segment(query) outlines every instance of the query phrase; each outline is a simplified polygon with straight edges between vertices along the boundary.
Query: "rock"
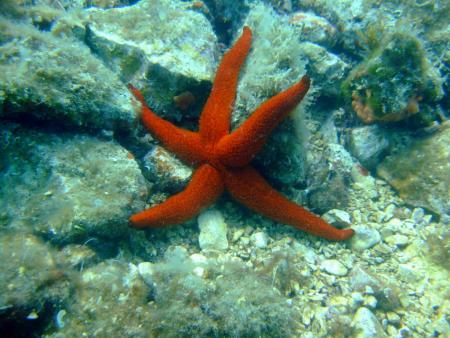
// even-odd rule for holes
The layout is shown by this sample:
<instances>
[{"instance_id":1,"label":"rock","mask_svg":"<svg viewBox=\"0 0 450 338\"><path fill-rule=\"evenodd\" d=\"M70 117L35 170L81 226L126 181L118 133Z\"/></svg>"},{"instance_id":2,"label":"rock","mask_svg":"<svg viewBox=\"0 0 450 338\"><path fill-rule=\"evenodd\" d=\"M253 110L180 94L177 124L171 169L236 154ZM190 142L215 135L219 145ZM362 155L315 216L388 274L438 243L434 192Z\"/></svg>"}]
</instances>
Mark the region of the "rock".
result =
<instances>
[{"instance_id":1,"label":"rock","mask_svg":"<svg viewBox=\"0 0 450 338\"><path fill-rule=\"evenodd\" d=\"M450 181L448 177L448 160L450 157L450 126L444 126L442 130L430 136L424 138L413 140L410 146L400 147L391 155L386 158L377 168L377 172L380 176L391 184L407 202L415 206L426 208L439 215L445 219L450 213Z\"/></svg>"},{"instance_id":2,"label":"rock","mask_svg":"<svg viewBox=\"0 0 450 338\"><path fill-rule=\"evenodd\" d=\"M91 49L126 83L131 82L142 90L150 106L158 105L158 111L166 111L178 118L180 114L173 103L173 98L188 90L194 96L201 96L208 91L218 57L217 40L210 23L204 15L188 9L184 2L167 0L142 0L130 6L108 9L90 8L81 14L71 12L56 23L53 29L54 34L78 34ZM201 106L203 100L196 100ZM76 33L82 29L83 34Z\"/></svg>"},{"instance_id":3,"label":"rock","mask_svg":"<svg viewBox=\"0 0 450 338\"><path fill-rule=\"evenodd\" d=\"M85 45L73 40L55 37L48 33L39 31L33 26L22 23L18 24L1 18L0 24L0 88L4 101L0 111L0 117L27 120L31 119L73 128L130 131L137 120L137 115L132 105L132 97L129 91L116 75L107 68L95 57Z\"/></svg>"},{"instance_id":4,"label":"rock","mask_svg":"<svg viewBox=\"0 0 450 338\"><path fill-rule=\"evenodd\" d=\"M11 227L30 230L47 236L56 242L69 242L93 236L116 238L128 232L127 221L131 211L138 211L144 208L143 198L146 194L145 182L137 164L127 151L114 141L107 142L91 136L64 134L57 135L25 129L13 124L1 124L0 132L1 138L4 142L0 144L2 155L0 159L0 188L3 196L1 200L2 209L6 216L6 225Z\"/></svg>"},{"instance_id":5,"label":"rock","mask_svg":"<svg viewBox=\"0 0 450 338\"><path fill-rule=\"evenodd\" d=\"M379 338L388 337L385 333L381 324L373 313L368 309L364 307L360 307L357 311L352 321L353 333L354 338Z\"/></svg>"},{"instance_id":6,"label":"rock","mask_svg":"<svg viewBox=\"0 0 450 338\"><path fill-rule=\"evenodd\" d=\"M143 337L150 332L151 324L144 319L150 316L147 298L151 290L142 279L138 267L115 260L107 260L82 272L74 297L68 305L68 310L64 317L64 325L55 332L53 327L51 337L71 337L78 336L84 332L94 332L100 336L108 337L119 336L125 337L131 335L138 337Z\"/></svg>"},{"instance_id":7,"label":"rock","mask_svg":"<svg viewBox=\"0 0 450 338\"><path fill-rule=\"evenodd\" d=\"M227 231L227 225L220 211L216 210L208 210L201 213L198 218L198 224L200 229L199 240L199 245L202 250L225 250L228 248Z\"/></svg>"},{"instance_id":8,"label":"rock","mask_svg":"<svg viewBox=\"0 0 450 338\"><path fill-rule=\"evenodd\" d=\"M144 173L145 177L154 182L158 189L173 191L180 190L189 180L192 174L192 169L185 165L172 154L160 146L154 146L143 158Z\"/></svg>"},{"instance_id":9,"label":"rock","mask_svg":"<svg viewBox=\"0 0 450 338\"><path fill-rule=\"evenodd\" d=\"M299 11L292 14L290 16L289 22L293 25L299 36L302 41L307 41L315 43L329 48L334 46L336 42L336 35L337 31L335 27L326 19L322 17L318 16L311 12L303 12Z\"/></svg>"},{"instance_id":10,"label":"rock","mask_svg":"<svg viewBox=\"0 0 450 338\"><path fill-rule=\"evenodd\" d=\"M22 233L1 233L0 238L0 259L2 266L2 272L0 276L0 304L3 330L15 322L19 323L27 319L37 319L46 315L54 309L69 298L72 288L69 270L62 256L52 248L33 235Z\"/></svg>"},{"instance_id":11,"label":"rock","mask_svg":"<svg viewBox=\"0 0 450 338\"><path fill-rule=\"evenodd\" d=\"M96 252L86 245L73 244L69 244L64 247L61 252L65 257L65 260L69 263L71 267L76 268L82 270L87 268L98 262L99 258L96 254Z\"/></svg>"},{"instance_id":12,"label":"rock","mask_svg":"<svg viewBox=\"0 0 450 338\"><path fill-rule=\"evenodd\" d=\"M356 226L352 228L355 230L355 235L351 238L350 242L351 248L358 251L362 251L370 248L374 246L381 241L381 236L379 232L375 229L362 226Z\"/></svg>"},{"instance_id":13,"label":"rock","mask_svg":"<svg viewBox=\"0 0 450 338\"><path fill-rule=\"evenodd\" d=\"M324 220L336 227L341 228L349 227L351 224L351 218L350 214L345 211L337 209L332 209L321 216Z\"/></svg>"},{"instance_id":14,"label":"rock","mask_svg":"<svg viewBox=\"0 0 450 338\"><path fill-rule=\"evenodd\" d=\"M384 239L385 242L391 245L394 245L400 248L402 248L406 247L409 243L410 242L408 237L404 235L399 234L396 234L389 236Z\"/></svg>"},{"instance_id":15,"label":"rock","mask_svg":"<svg viewBox=\"0 0 450 338\"><path fill-rule=\"evenodd\" d=\"M150 262L140 262L137 267L139 274L148 286L153 286L154 281L153 280L154 272L155 274L154 268L154 264Z\"/></svg>"},{"instance_id":16,"label":"rock","mask_svg":"<svg viewBox=\"0 0 450 338\"><path fill-rule=\"evenodd\" d=\"M251 239L254 245L258 248L263 248L267 247L269 238L265 232L256 232L251 235Z\"/></svg>"},{"instance_id":17,"label":"rock","mask_svg":"<svg viewBox=\"0 0 450 338\"><path fill-rule=\"evenodd\" d=\"M350 70L350 66L340 58L323 47L310 42L304 42L300 44L304 53L310 61L307 66L307 73L321 85L321 95L326 96L338 96L341 92L341 85Z\"/></svg>"},{"instance_id":18,"label":"rock","mask_svg":"<svg viewBox=\"0 0 450 338\"><path fill-rule=\"evenodd\" d=\"M373 125L371 126L366 126L353 128L351 131L349 148L351 152L363 165L369 169L371 169L378 164L387 148L389 146L389 142L384 131L378 125Z\"/></svg>"},{"instance_id":19,"label":"rock","mask_svg":"<svg viewBox=\"0 0 450 338\"><path fill-rule=\"evenodd\" d=\"M432 106L443 96L442 83L439 73L434 70L421 42L416 35L406 32L395 32L391 34L384 34L382 40L377 47L359 66L354 68L344 83L343 88L344 95L352 100L352 106L356 114L363 122L368 124L376 122L389 123L402 121L407 119L414 120L417 126L429 126L437 117Z\"/></svg>"},{"instance_id":20,"label":"rock","mask_svg":"<svg viewBox=\"0 0 450 338\"><path fill-rule=\"evenodd\" d=\"M348 272L347 268L339 261L334 259L329 259L322 261L320 265L320 269L328 273L329 274L339 276L345 276Z\"/></svg>"},{"instance_id":21,"label":"rock","mask_svg":"<svg viewBox=\"0 0 450 338\"><path fill-rule=\"evenodd\" d=\"M388 311L392 311L400 306L400 290L395 286L396 281L381 280L359 267L357 267L352 269L349 280L350 281L350 285L353 291L362 292L366 293L367 289L371 289L374 297L378 300L378 308Z\"/></svg>"}]
</instances>

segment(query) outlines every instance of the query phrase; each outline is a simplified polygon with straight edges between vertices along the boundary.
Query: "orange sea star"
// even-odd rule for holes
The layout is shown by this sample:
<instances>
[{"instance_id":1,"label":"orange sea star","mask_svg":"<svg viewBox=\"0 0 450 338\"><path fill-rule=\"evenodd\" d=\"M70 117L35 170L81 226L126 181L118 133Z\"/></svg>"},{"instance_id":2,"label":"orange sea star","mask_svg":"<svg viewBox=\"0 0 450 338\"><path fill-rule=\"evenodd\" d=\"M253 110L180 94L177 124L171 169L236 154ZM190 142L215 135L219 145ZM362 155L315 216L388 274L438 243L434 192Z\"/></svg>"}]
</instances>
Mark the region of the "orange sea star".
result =
<instances>
[{"instance_id":1,"label":"orange sea star","mask_svg":"<svg viewBox=\"0 0 450 338\"><path fill-rule=\"evenodd\" d=\"M331 240L346 240L354 234L352 229L336 229L317 216L289 200L272 188L266 181L249 163L260 150L273 130L304 97L309 88L310 80L306 75L296 84L266 101L240 126L230 134L230 120L236 93L239 71L250 49L252 32L248 27L244 27L242 35L231 49L224 56L218 68L211 93L201 114L198 132L184 130L157 116L146 104L142 94L138 89L130 86L132 92L142 105L142 119L145 126L153 136L162 142L165 147L196 168L189 184L183 191L169 198L164 202L134 215L130 219L131 225L137 228L156 227L166 226L183 222L193 217L217 199L225 189L239 202L251 209L281 223L285 223L312 234Z\"/></svg>"}]
</instances>

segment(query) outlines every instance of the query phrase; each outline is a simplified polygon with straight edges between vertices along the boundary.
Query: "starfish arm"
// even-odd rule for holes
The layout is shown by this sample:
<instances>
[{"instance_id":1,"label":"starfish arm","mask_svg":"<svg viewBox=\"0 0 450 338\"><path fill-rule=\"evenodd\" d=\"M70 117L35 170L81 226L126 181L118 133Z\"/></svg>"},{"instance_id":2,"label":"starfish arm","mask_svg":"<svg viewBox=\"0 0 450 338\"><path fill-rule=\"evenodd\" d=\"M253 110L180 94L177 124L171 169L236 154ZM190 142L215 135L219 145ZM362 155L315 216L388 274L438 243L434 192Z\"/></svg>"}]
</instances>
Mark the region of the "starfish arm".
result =
<instances>
[{"instance_id":1,"label":"starfish arm","mask_svg":"<svg viewBox=\"0 0 450 338\"><path fill-rule=\"evenodd\" d=\"M310 84L309 77L304 76L301 81L266 101L240 126L230 134L222 138L215 147L216 154L224 165L234 167L240 167L248 164L252 159L261 149L267 140L268 137L273 130L300 102L308 91Z\"/></svg>"},{"instance_id":2,"label":"starfish arm","mask_svg":"<svg viewBox=\"0 0 450 338\"><path fill-rule=\"evenodd\" d=\"M203 147L200 141L200 137L197 133L182 129L163 119L157 115L148 107L142 94L139 90L131 85L129 85L129 88L138 101L142 104L142 119L143 123L153 136L157 139L170 151L174 153L184 161L192 165L196 164L204 160L203 153Z\"/></svg>"},{"instance_id":3,"label":"starfish arm","mask_svg":"<svg viewBox=\"0 0 450 338\"><path fill-rule=\"evenodd\" d=\"M223 184L219 172L213 167L205 163L195 171L191 180L185 190L169 198L164 202L156 206L145 210L130 217L130 222L133 227L138 228L142 228L163 227L184 222L190 219L200 212L204 208L213 203L223 191Z\"/></svg>"},{"instance_id":4,"label":"starfish arm","mask_svg":"<svg viewBox=\"0 0 450 338\"><path fill-rule=\"evenodd\" d=\"M275 190L250 166L247 166L239 169L227 170L224 175L225 186L233 197L248 208L276 221L287 224L299 229L320 237L330 240L342 241L351 237L355 232L351 229L346 229L340 230L333 227L317 216L308 211L302 207L292 202Z\"/></svg>"},{"instance_id":5,"label":"starfish arm","mask_svg":"<svg viewBox=\"0 0 450 338\"><path fill-rule=\"evenodd\" d=\"M231 114L236 94L239 71L250 49L252 32L249 27L244 27L243 32L241 36L230 50L226 52L218 68L211 92L202 113L199 124L199 129L201 137L208 143L214 143L229 132Z\"/></svg>"}]
</instances>

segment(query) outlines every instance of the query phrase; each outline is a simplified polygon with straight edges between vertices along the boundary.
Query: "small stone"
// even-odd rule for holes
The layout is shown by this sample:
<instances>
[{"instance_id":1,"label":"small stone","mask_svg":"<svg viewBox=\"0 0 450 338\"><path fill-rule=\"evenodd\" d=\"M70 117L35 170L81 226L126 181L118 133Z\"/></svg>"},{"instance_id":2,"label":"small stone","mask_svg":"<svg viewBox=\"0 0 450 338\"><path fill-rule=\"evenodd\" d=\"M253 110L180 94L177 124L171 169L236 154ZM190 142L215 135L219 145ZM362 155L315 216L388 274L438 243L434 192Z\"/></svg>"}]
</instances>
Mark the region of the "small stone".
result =
<instances>
[{"instance_id":1,"label":"small stone","mask_svg":"<svg viewBox=\"0 0 450 338\"><path fill-rule=\"evenodd\" d=\"M208 210L200 214L198 218L198 222L200 230L199 241L200 248L203 250L225 250L228 248L227 231L227 225L221 213L217 210Z\"/></svg>"},{"instance_id":2,"label":"small stone","mask_svg":"<svg viewBox=\"0 0 450 338\"><path fill-rule=\"evenodd\" d=\"M251 239L254 245L258 248L263 248L267 247L268 243L268 237L266 233L264 232L257 232L251 235Z\"/></svg>"},{"instance_id":3,"label":"small stone","mask_svg":"<svg viewBox=\"0 0 450 338\"><path fill-rule=\"evenodd\" d=\"M153 285L154 265L153 263L147 262L143 262L138 264L138 270L139 274L148 286L149 285Z\"/></svg>"},{"instance_id":4,"label":"small stone","mask_svg":"<svg viewBox=\"0 0 450 338\"><path fill-rule=\"evenodd\" d=\"M406 247L409 243L409 239L407 236L399 234L394 234L385 238L385 242L391 245L394 245L400 248L402 248Z\"/></svg>"},{"instance_id":5,"label":"small stone","mask_svg":"<svg viewBox=\"0 0 450 338\"><path fill-rule=\"evenodd\" d=\"M421 208L415 208L412 213L411 215L411 219L417 224L419 224L423 221L425 214L423 209Z\"/></svg>"},{"instance_id":6,"label":"small stone","mask_svg":"<svg viewBox=\"0 0 450 338\"><path fill-rule=\"evenodd\" d=\"M401 318L400 317L397 313L390 311L386 314L388 322L393 325L399 325L400 323Z\"/></svg>"},{"instance_id":7,"label":"small stone","mask_svg":"<svg viewBox=\"0 0 450 338\"><path fill-rule=\"evenodd\" d=\"M241 237L244 233L245 232L244 229L239 229L237 230L233 233L232 240L233 243L237 242Z\"/></svg>"},{"instance_id":8,"label":"small stone","mask_svg":"<svg viewBox=\"0 0 450 338\"><path fill-rule=\"evenodd\" d=\"M420 268L417 263L413 262L403 264L399 264L398 268L398 272L400 277L403 281L411 283L419 281L422 277L421 275Z\"/></svg>"},{"instance_id":9,"label":"small stone","mask_svg":"<svg viewBox=\"0 0 450 338\"><path fill-rule=\"evenodd\" d=\"M361 306L357 311L352 321L353 334L352 337L359 338L375 338L373 337L382 338L387 337L385 333L381 324L373 313L367 308Z\"/></svg>"},{"instance_id":10,"label":"small stone","mask_svg":"<svg viewBox=\"0 0 450 338\"><path fill-rule=\"evenodd\" d=\"M388 221L394 217L396 209L396 207L395 205L391 203L385 208L384 212L384 216L383 220L386 221Z\"/></svg>"},{"instance_id":11,"label":"small stone","mask_svg":"<svg viewBox=\"0 0 450 338\"><path fill-rule=\"evenodd\" d=\"M368 295L370 296L366 296L364 300L364 306L365 306L369 308L374 309L377 307L378 302L376 298L372 295Z\"/></svg>"},{"instance_id":12,"label":"small stone","mask_svg":"<svg viewBox=\"0 0 450 338\"><path fill-rule=\"evenodd\" d=\"M192 254L190 257L191 261L195 264L206 264L207 260L207 257L201 254L199 254L195 253L197 254Z\"/></svg>"},{"instance_id":13,"label":"small stone","mask_svg":"<svg viewBox=\"0 0 450 338\"><path fill-rule=\"evenodd\" d=\"M348 272L347 268L340 262L338 260L332 259L328 259L330 260L323 260L320 266L320 269L328 273L329 274L337 276L345 276Z\"/></svg>"},{"instance_id":14,"label":"small stone","mask_svg":"<svg viewBox=\"0 0 450 338\"><path fill-rule=\"evenodd\" d=\"M171 246L165 251L164 256L165 259L168 260L178 261L182 261L186 259L188 255L188 252L186 248L181 246Z\"/></svg>"},{"instance_id":15,"label":"small stone","mask_svg":"<svg viewBox=\"0 0 450 338\"><path fill-rule=\"evenodd\" d=\"M351 248L358 251L362 251L372 247L379 243L381 239L380 233L375 229L362 226L357 226L352 228L355 230L355 234L352 238L350 242Z\"/></svg>"},{"instance_id":16,"label":"small stone","mask_svg":"<svg viewBox=\"0 0 450 338\"><path fill-rule=\"evenodd\" d=\"M323 219L334 226L340 228L349 227L351 224L351 218L350 214L345 211L337 209L332 209L327 212L323 215Z\"/></svg>"}]
</instances>

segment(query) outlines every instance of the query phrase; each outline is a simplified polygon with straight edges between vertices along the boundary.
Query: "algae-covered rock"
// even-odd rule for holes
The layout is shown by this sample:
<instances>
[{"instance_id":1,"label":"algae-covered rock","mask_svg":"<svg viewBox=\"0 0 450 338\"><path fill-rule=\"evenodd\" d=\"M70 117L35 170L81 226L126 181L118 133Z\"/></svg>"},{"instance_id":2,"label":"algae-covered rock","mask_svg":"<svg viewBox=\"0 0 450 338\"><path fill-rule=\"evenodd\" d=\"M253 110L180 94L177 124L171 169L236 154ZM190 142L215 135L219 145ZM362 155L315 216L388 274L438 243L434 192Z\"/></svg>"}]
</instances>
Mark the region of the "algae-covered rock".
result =
<instances>
[{"instance_id":1,"label":"algae-covered rock","mask_svg":"<svg viewBox=\"0 0 450 338\"><path fill-rule=\"evenodd\" d=\"M139 210L144 206L141 197L146 195L144 180L136 163L126 150L113 141L106 142L93 137L67 134L56 135L24 129L15 125L1 124L1 131L0 188L2 217L3 225L18 228L27 228L46 235L57 241L70 241L80 237L93 236L117 237L127 231L127 220L131 212Z\"/></svg>"},{"instance_id":2,"label":"algae-covered rock","mask_svg":"<svg viewBox=\"0 0 450 338\"><path fill-rule=\"evenodd\" d=\"M0 116L16 119L27 120L39 120L72 127L96 129L130 129L136 121L137 116L132 106L131 94L114 73L109 70L97 59L92 55L87 47L73 40L57 38L46 32L40 32L31 25L13 23L5 19L0 19L0 90L4 92L3 108L0 112Z\"/></svg>"},{"instance_id":3,"label":"algae-covered rock","mask_svg":"<svg viewBox=\"0 0 450 338\"><path fill-rule=\"evenodd\" d=\"M449 146L450 142L450 128L447 124L442 130L430 136L420 139L415 140L408 146L399 147L393 154L387 157L377 168L377 173L391 184L408 203L426 208L442 216L448 220L450 213L450 189L449 166L450 150Z\"/></svg>"},{"instance_id":4,"label":"algae-covered rock","mask_svg":"<svg viewBox=\"0 0 450 338\"><path fill-rule=\"evenodd\" d=\"M166 110L173 114L177 113L173 104L173 98L188 89L195 96L200 96L207 92L214 73L217 57L217 43L215 35L210 24L204 16L192 10L184 2L165 0L142 0L131 6L107 9L92 8L80 13L70 13L58 21L53 29L54 35L72 34L87 44L94 53L125 82L131 82L142 90L150 105L159 112Z\"/></svg>"},{"instance_id":5,"label":"algae-covered rock","mask_svg":"<svg viewBox=\"0 0 450 338\"><path fill-rule=\"evenodd\" d=\"M148 319L150 315L148 311L147 300L150 291L140 276L136 266L115 260L109 260L83 271L74 296L71 303L64 310L64 315L56 321L57 328L47 333L49 337L65 337L88 336L94 334L99 337L148 337L152 323Z\"/></svg>"},{"instance_id":6,"label":"algae-covered rock","mask_svg":"<svg viewBox=\"0 0 450 338\"><path fill-rule=\"evenodd\" d=\"M60 306L70 295L71 287L65 264L56 251L33 235L13 232L15 233L1 233L0 238L0 260L1 264L0 285L0 328L8 327L8 323L26 321L27 316L29 320L36 320L47 310ZM3 331L2 335L9 335Z\"/></svg>"},{"instance_id":7,"label":"algae-covered rock","mask_svg":"<svg viewBox=\"0 0 450 338\"><path fill-rule=\"evenodd\" d=\"M430 65L420 41L412 35L405 33L395 33L386 37L381 44L366 60L353 70L343 86L345 95L352 98L352 106L359 118L365 123L382 122L397 122L414 117L419 125L428 125L434 118L430 105L442 97L442 90L439 76Z\"/></svg>"}]
</instances>

